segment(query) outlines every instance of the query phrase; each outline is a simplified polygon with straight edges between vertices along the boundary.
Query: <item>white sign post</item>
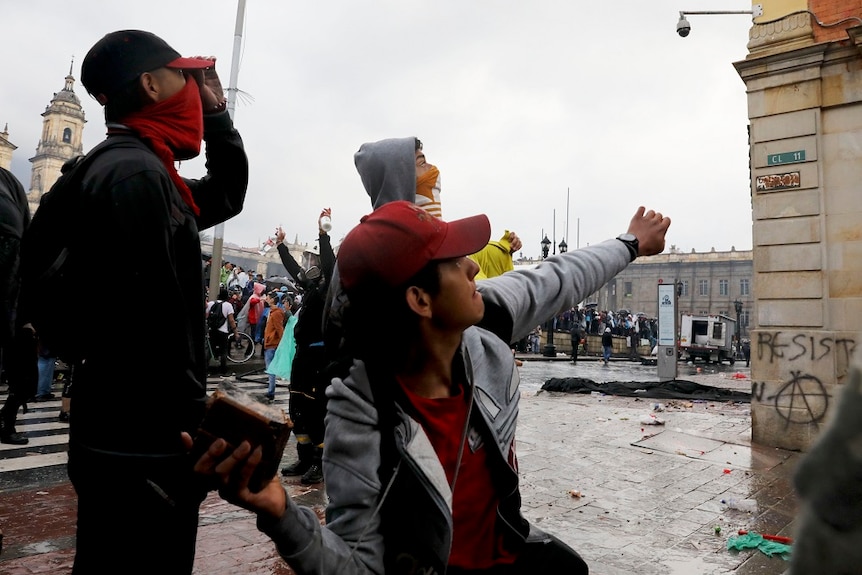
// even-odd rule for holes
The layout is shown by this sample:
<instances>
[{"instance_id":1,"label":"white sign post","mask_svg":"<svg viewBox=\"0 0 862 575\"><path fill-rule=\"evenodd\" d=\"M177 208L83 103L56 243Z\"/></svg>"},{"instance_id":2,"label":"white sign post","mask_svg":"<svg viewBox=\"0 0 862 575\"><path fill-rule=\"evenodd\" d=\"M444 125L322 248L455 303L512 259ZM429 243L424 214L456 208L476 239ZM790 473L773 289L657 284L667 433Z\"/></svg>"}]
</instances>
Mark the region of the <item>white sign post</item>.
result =
<instances>
[{"instance_id":1,"label":"white sign post","mask_svg":"<svg viewBox=\"0 0 862 575\"><path fill-rule=\"evenodd\" d=\"M660 381L671 381L676 379L678 375L677 352L677 292L675 283L667 284L658 284L658 348L657 365L658 377Z\"/></svg>"}]
</instances>

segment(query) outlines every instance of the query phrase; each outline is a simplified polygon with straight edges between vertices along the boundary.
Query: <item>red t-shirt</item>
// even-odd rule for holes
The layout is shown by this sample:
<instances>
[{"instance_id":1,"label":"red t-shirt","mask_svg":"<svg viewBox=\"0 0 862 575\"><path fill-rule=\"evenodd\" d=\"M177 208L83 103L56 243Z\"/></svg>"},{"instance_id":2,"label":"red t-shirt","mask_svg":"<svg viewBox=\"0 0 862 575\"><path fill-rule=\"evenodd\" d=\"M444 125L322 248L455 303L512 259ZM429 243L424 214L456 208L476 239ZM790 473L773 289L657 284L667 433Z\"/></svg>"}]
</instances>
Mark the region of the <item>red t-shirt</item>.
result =
<instances>
[{"instance_id":1,"label":"red t-shirt","mask_svg":"<svg viewBox=\"0 0 862 575\"><path fill-rule=\"evenodd\" d=\"M485 569L497 564L512 563L516 558L502 546L502 534L497 531L497 510L499 499L493 485L487 461L487 450L483 441L474 451L470 449L469 431L453 493L453 525L452 546L448 565L466 569ZM462 389L454 397L432 399L421 397L413 393L402 384L404 391L414 410L413 415L422 426L436 452L451 486L456 467L457 458L468 409L467 401Z\"/></svg>"}]
</instances>

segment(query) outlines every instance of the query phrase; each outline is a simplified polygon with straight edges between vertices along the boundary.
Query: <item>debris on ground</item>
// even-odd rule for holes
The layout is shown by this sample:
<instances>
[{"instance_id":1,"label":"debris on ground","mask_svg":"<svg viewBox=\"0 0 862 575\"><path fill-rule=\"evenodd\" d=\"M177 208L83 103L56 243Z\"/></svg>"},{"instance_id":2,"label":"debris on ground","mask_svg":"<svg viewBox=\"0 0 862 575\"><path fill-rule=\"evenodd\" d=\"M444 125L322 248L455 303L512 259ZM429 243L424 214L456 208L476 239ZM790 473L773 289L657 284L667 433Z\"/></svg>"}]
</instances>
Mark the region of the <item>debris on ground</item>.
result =
<instances>
[{"instance_id":1,"label":"debris on ground","mask_svg":"<svg viewBox=\"0 0 862 575\"><path fill-rule=\"evenodd\" d=\"M657 416L653 413L649 413L641 417L640 422L643 425L664 425L665 421Z\"/></svg>"},{"instance_id":2,"label":"debris on ground","mask_svg":"<svg viewBox=\"0 0 862 575\"><path fill-rule=\"evenodd\" d=\"M785 560L789 560L789 556L793 547L789 545L764 539L764 537L758 533L749 530L745 535L733 536L729 537L727 544L727 549L730 550L734 549L739 550L756 548L769 557L778 556Z\"/></svg>"}]
</instances>

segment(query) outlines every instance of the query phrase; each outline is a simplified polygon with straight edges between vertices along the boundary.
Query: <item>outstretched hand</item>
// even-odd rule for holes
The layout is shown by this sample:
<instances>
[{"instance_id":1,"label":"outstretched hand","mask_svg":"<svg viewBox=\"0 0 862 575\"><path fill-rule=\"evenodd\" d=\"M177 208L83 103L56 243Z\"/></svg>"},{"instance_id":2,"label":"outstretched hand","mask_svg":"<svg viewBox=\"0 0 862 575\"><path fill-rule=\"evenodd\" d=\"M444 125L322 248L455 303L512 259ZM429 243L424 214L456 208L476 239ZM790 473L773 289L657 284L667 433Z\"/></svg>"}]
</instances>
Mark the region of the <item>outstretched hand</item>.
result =
<instances>
[{"instance_id":1,"label":"outstretched hand","mask_svg":"<svg viewBox=\"0 0 862 575\"><path fill-rule=\"evenodd\" d=\"M632 218L627 232L635 235L638 239L638 244L639 248L638 255L641 256L654 255L662 252L665 245L665 235L671 223L670 218L665 217L659 212L652 210L647 211L641 205Z\"/></svg>"},{"instance_id":2,"label":"outstretched hand","mask_svg":"<svg viewBox=\"0 0 862 575\"><path fill-rule=\"evenodd\" d=\"M207 451L195 463L193 469L196 473L211 480L211 484L217 486L219 495L228 502L261 515L268 515L274 518L281 518L286 507L287 496L277 475L258 492L252 492L248 486L249 480L262 458L262 450L260 445L253 450L249 442L245 441L229 452L227 442L220 438L211 444ZM192 447L193 441L189 433L183 432L182 437L183 444L189 451Z\"/></svg>"}]
</instances>

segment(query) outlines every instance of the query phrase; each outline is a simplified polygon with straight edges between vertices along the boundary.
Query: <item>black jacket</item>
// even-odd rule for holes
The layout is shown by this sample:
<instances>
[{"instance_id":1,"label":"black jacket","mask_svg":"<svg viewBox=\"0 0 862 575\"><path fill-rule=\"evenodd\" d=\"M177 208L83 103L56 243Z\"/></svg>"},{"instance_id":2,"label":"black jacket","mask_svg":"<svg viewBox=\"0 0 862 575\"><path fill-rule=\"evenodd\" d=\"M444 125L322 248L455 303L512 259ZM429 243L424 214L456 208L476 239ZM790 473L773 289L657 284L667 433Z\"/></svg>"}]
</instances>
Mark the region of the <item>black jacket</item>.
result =
<instances>
[{"instance_id":1,"label":"black jacket","mask_svg":"<svg viewBox=\"0 0 862 575\"><path fill-rule=\"evenodd\" d=\"M87 171L83 179L84 207L76 249L84 251L90 259L83 276L80 294L62 294L60 305L80 305L81 335L86 340L85 363L76 373L74 389L75 415L70 431L70 443L123 453L176 453L180 451L179 431L195 429L201 416L206 393L205 294L201 279L199 231L237 215L243 207L248 179L248 164L243 144L227 112L204 117L207 175L199 180L186 180L201 211L197 217L183 201L160 160L134 134L109 135L110 148L100 154Z\"/></svg>"},{"instance_id":2,"label":"black jacket","mask_svg":"<svg viewBox=\"0 0 862 575\"><path fill-rule=\"evenodd\" d=\"M20 182L6 169L0 168L0 272L2 276L0 280L0 346L7 344L14 332L13 324L19 288L19 261L21 239L30 219L29 209L26 194Z\"/></svg>"},{"instance_id":3,"label":"black jacket","mask_svg":"<svg viewBox=\"0 0 862 575\"><path fill-rule=\"evenodd\" d=\"M297 347L301 348L323 341L323 317L329 283L332 279L335 266L335 257L331 244L331 240L328 234L320 234L319 239L321 278L319 282L313 282L304 279L304 274L300 266L289 252L286 246L279 244L277 248L282 262L285 267L298 286L303 287L302 310L294 331L294 335Z\"/></svg>"}]
</instances>

